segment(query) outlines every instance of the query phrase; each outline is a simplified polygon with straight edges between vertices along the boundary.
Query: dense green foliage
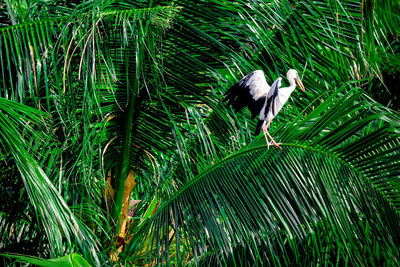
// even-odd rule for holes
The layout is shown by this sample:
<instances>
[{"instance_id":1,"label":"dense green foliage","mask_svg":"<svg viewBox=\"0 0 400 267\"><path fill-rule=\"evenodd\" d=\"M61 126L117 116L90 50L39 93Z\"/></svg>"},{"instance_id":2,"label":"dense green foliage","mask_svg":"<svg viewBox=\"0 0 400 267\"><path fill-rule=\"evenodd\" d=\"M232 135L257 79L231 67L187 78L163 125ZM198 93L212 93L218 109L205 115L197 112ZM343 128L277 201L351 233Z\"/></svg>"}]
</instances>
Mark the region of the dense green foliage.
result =
<instances>
[{"instance_id":1,"label":"dense green foliage","mask_svg":"<svg viewBox=\"0 0 400 267\"><path fill-rule=\"evenodd\" d=\"M95 265L205 265L345 265L398 265L400 260L400 116L399 93L400 61L399 55L400 2L379 0L315 1L311 0L253 1L90 1L6 0L0 7L0 243L1 261L8 264L17 259L43 265L53 262L8 253L28 255L72 264L74 260ZM284 77L289 68L297 69L306 88L306 94L297 90L271 125L271 133L282 145L283 151L266 147L264 137L253 135L255 124L247 111L236 114L222 102L223 94L236 81L253 70L263 69L270 84L279 76ZM136 184L130 196L130 200L141 200L130 207L126 236L116 238L122 227L120 217L124 209L124 187L129 173L133 173Z\"/></svg>"}]
</instances>

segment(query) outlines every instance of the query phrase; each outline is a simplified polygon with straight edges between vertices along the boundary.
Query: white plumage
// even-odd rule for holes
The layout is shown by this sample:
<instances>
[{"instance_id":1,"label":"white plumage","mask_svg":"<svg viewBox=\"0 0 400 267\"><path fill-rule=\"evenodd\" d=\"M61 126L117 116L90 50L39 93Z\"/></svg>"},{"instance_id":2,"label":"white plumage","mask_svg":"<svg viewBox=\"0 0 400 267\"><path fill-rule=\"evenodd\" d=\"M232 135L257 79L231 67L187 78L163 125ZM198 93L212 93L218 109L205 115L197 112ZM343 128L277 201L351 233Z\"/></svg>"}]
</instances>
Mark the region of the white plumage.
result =
<instances>
[{"instance_id":1,"label":"white plumage","mask_svg":"<svg viewBox=\"0 0 400 267\"><path fill-rule=\"evenodd\" d=\"M254 100L256 100L260 98L261 97L266 96L270 88L269 84L267 82L263 71L261 70L257 70L252 73L252 75L248 82L250 90L250 94L251 94Z\"/></svg>"}]
</instances>

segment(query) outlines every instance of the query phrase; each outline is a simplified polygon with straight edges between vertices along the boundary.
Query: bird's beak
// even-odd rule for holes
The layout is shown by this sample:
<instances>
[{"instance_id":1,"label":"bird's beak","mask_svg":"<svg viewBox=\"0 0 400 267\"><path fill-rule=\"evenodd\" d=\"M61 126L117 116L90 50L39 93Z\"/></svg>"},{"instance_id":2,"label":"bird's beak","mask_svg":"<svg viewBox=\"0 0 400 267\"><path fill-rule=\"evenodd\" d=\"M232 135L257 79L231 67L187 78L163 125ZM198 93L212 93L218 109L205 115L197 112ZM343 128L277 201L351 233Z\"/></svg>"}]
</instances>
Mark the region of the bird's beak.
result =
<instances>
[{"instance_id":1,"label":"bird's beak","mask_svg":"<svg viewBox=\"0 0 400 267\"><path fill-rule=\"evenodd\" d=\"M299 78L296 78L296 81L299 86L302 90L304 93L305 91L305 89L303 84Z\"/></svg>"}]
</instances>

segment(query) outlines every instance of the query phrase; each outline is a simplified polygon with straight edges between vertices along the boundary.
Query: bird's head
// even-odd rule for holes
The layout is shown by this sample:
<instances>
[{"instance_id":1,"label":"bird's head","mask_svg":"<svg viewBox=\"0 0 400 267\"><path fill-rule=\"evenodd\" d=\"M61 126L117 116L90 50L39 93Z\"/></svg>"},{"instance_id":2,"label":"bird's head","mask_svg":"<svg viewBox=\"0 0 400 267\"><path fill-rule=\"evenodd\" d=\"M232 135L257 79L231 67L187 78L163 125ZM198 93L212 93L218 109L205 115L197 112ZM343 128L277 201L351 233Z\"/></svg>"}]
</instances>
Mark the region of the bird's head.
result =
<instances>
[{"instance_id":1,"label":"bird's head","mask_svg":"<svg viewBox=\"0 0 400 267\"><path fill-rule=\"evenodd\" d=\"M287 73L287 78L289 81L293 80L297 81L296 82L302 90L304 93L305 91L305 89L303 84L299 78L297 71L293 69L290 69Z\"/></svg>"}]
</instances>

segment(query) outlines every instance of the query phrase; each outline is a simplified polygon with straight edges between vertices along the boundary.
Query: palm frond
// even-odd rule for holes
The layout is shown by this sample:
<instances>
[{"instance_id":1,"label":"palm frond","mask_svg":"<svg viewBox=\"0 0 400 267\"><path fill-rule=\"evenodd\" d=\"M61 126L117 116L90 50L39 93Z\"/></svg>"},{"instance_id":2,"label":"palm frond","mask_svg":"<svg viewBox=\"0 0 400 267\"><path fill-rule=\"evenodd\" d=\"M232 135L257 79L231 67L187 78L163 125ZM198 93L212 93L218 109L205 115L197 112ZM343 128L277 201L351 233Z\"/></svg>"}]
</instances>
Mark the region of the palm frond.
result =
<instances>
[{"instance_id":1,"label":"palm frond","mask_svg":"<svg viewBox=\"0 0 400 267\"><path fill-rule=\"evenodd\" d=\"M4 115L0 114L2 144L9 150L12 155L26 188L30 201L34 207L37 214L42 220L51 248L52 255L64 255L63 238L67 240L68 249L72 249L75 243L79 245L84 252L85 256L93 259L98 263L98 258L96 254L98 249L93 236L81 223L73 214L64 200L37 162L29 153L26 148L26 142L16 129L14 124Z\"/></svg>"}]
</instances>

